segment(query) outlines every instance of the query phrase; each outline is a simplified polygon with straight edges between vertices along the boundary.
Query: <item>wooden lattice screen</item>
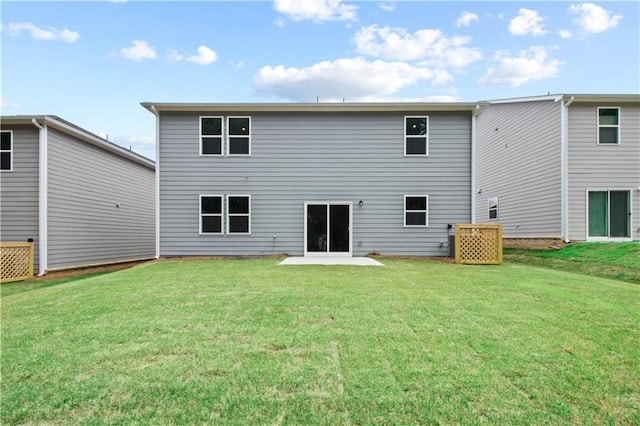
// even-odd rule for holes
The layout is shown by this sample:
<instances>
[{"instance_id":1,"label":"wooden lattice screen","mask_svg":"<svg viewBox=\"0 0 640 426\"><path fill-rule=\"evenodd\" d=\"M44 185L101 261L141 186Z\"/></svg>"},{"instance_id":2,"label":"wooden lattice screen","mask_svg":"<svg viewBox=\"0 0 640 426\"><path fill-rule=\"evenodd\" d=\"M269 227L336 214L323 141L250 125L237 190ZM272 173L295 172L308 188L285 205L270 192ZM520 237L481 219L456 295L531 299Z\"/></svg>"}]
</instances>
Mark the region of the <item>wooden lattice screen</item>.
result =
<instances>
[{"instance_id":1,"label":"wooden lattice screen","mask_svg":"<svg viewBox=\"0 0 640 426\"><path fill-rule=\"evenodd\" d=\"M33 276L34 248L34 243L8 242L6 243L0 243L0 283L22 280Z\"/></svg>"},{"instance_id":2,"label":"wooden lattice screen","mask_svg":"<svg viewBox=\"0 0 640 426\"><path fill-rule=\"evenodd\" d=\"M496 224L457 224L455 230L455 262L458 264L502 264L502 225Z\"/></svg>"}]
</instances>

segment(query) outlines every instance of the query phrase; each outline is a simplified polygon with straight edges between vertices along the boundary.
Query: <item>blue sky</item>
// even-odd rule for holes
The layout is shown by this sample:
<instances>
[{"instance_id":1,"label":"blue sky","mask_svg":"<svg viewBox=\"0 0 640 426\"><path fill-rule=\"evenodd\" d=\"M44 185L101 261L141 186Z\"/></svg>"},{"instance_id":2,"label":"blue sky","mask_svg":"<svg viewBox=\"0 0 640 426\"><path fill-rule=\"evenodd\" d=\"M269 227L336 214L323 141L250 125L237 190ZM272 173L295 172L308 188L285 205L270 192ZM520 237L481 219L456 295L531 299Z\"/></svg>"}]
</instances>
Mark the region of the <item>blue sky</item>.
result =
<instances>
[{"instance_id":1,"label":"blue sky","mask_svg":"<svg viewBox=\"0 0 640 426\"><path fill-rule=\"evenodd\" d=\"M134 1L78 2L1 2L1 115L54 114L151 158L155 158L155 118L138 104L143 101L170 102L276 102L383 101L469 101L559 93L640 93L640 2L514 2L293 0L249 1L154 2Z\"/></svg>"}]
</instances>

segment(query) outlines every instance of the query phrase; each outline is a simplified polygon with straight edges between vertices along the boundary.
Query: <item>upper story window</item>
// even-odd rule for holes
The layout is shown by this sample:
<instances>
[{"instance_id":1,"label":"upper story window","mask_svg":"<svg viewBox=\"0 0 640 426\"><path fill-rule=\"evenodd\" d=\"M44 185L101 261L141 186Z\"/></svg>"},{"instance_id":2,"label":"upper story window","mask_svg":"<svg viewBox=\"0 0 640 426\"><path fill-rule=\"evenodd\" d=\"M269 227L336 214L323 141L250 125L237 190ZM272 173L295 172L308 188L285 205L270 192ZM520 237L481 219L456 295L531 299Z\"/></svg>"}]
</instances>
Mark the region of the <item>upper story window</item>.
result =
<instances>
[{"instance_id":1,"label":"upper story window","mask_svg":"<svg viewBox=\"0 0 640 426\"><path fill-rule=\"evenodd\" d=\"M222 155L223 127L223 121L222 117L200 117L200 155Z\"/></svg>"},{"instance_id":2,"label":"upper story window","mask_svg":"<svg viewBox=\"0 0 640 426\"><path fill-rule=\"evenodd\" d=\"M220 195L200 195L200 234L222 234L222 209L223 197Z\"/></svg>"},{"instance_id":3,"label":"upper story window","mask_svg":"<svg viewBox=\"0 0 640 426\"><path fill-rule=\"evenodd\" d=\"M419 155L428 156L428 116L405 116L405 155Z\"/></svg>"},{"instance_id":4,"label":"upper story window","mask_svg":"<svg viewBox=\"0 0 640 426\"><path fill-rule=\"evenodd\" d=\"M424 227L428 226L428 195L404 195L404 227Z\"/></svg>"},{"instance_id":5,"label":"upper story window","mask_svg":"<svg viewBox=\"0 0 640 426\"><path fill-rule=\"evenodd\" d=\"M620 107L598 107L598 144L620 144Z\"/></svg>"},{"instance_id":6,"label":"upper story window","mask_svg":"<svg viewBox=\"0 0 640 426\"><path fill-rule=\"evenodd\" d=\"M488 200L488 216L489 220L494 220L498 219L498 198L491 198L489 199Z\"/></svg>"},{"instance_id":7,"label":"upper story window","mask_svg":"<svg viewBox=\"0 0 640 426\"><path fill-rule=\"evenodd\" d=\"M12 171L13 149L13 131L2 131L0 134L1 139L0 144L0 171Z\"/></svg>"},{"instance_id":8,"label":"upper story window","mask_svg":"<svg viewBox=\"0 0 640 426\"><path fill-rule=\"evenodd\" d=\"M228 155L251 155L251 123L250 117L228 117Z\"/></svg>"}]
</instances>

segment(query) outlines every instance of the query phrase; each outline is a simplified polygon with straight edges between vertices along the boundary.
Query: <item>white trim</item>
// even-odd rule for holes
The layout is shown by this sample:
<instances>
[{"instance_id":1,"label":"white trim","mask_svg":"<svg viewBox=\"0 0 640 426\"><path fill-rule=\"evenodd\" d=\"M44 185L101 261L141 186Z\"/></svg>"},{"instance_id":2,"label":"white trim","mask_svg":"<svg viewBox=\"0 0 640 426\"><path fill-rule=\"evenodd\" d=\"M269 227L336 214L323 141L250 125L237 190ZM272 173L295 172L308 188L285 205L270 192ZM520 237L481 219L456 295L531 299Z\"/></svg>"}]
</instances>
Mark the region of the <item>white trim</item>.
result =
<instances>
[{"instance_id":1,"label":"white trim","mask_svg":"<svg viewBox=\"0 0 640 426\"><path fill-rule=\"evenodd\" d=\"M477 116L480 112L480 103L472 113L471 122L470 154L471 158L470 195L471 209L470 216L471 223L476 223L476 161L475 157L476 153L476 142Z\"/></svg>"},{"instance_id":2,"label":"white trim","mask_svg":"<svg viewBox=\"0 0 640 426\"><path fill-rule=\"evenodd\" d=\"M403 202L403 222L405 228L425 228L429 227L429 195L423 194L418 194L416 195L412 194L404 195ZM421 198L425 198L426 204L426 210L406 210L406 201L408 197L416 198L420 197ZM425 216L425 225L407 225L406 218L407 212L411 212L418 213L424 212Z\"/></svg>"},{"instance_id":3,"label":"white trim","mask_svg":"<svg viewBox=\"0 0 640 426\"><path fill-rule=\"evenodd\" d=\"M39 227L38 234L39 256L39 261L38 276L45 275L48 264L48 128L45 120L41 126L36 119L32 119L32 124L39 129Z\"/></svg>"},{"instance_id":4,"label":"white trim","mask_svg":"<svg viewBox=\"0 0 640 426\"><path fill-rule=\"evenodd\" d=\"M499 220L499 197L492 197L487 200L488 204L488 216L487 216L489 221L495 221ZM496 216L495 218L491 218L491 212L494 208L495 210ZM492 205L492 201L493 201L495 205L496 206L492 208L491 203Z\"/></svg>"},{"instance_id":5,"label":"white trim","mask_svg":"<svg viewBox=\"0 0 640 426\"><path fill-rule=\"evenodd\" d=\"M198 120L199 128L199 137L198 141L199 147L199 155L207 157L222 157L225 151L224 148L224 141L225 121L223 116L199 116ZM216 118L220 119L221 132L219 136L220 138L220 154L203 154L203 137L218 137L218 135L202 135L202 119L206 119Z\"/></svg>"},{"instance_id":6,"label":"white trim","mask_svg":"<svg viewBox=\"0 0 640 426\"><path fill-rule=\"evenodd\" d=\"M569 176L568 145L569 147L568 130L569 106L576 100L572 97L565 102L561 102L560 106L561 110L561 144L560 148L561 152L561 174L560 178L561 190L561 232L564 242L570 242L569 231L569 221L568 217L569 213Z\"/></svg>"},{"instance_id":7,"label":"white trim","mask_svg":"<svg viewBox=\"0 0 640 426\"><path fill-rule=\"evenodd\" d=\"M159 114L153 106L152 111L156 118L156 152L155 175L155 223L155 259L160 258L160 146L161 148L160 139L160 119Z\"/></svg>"},{"instance_id":8,"label":"white trim","mask_svg":"<svg viewBox=\"0 0 640 426\"><path fill-rule=\"evenodd\" d=\"M493 100L487 101L491 104L516 103L528 102L545 101L552 101L557 102L563 99L563 95L558 94L556 95L550 95L534 96L514 98L509 98Z\"/></svg>"},{"instance_id":9,"label":"white trim","mask_svg":"<svg viewBox=\"0 0 640 426\"><path fill-rule=\"evenodd\" d=\"M303 252L305 257L353 257L353 203L349 201L304 201L303 220L304 221ZM308 247L307 240L308 235L307 218L307 210L309 205L323 205L327 207L327 252L309 252L307 248ZM345 205L349 207L349 222L348 227L349 235L348 252L330 252L330 205Z\"/></svg>"},{"instance_id":10,"label":"white trim","mask_svg":"<svg viewBox=\"0 0 640 426\"><path fill-rule=\"evenodd\" d=\"M252 134L252 123L251 116L227 116L226 119L227 126L226 143L226 155L235 157L237 156L242 157L246 157L251 156ZM243 119L245 118L249 120L249 125L248 123L249 131L249 135L230 135L231 127L229 123L230 119L239 119L239 118ZM248 154L231 154L231 137L236 138L248 138L248 147L249 149Z\"/></svg>"},{"instance_id":11,"label":"white trim","mask_svg":"<svg viewBox=\"0 0 640 426\"><path fill-rule=\"evenodd\" d=\"M585 191L585 241L591 242L606 241L620 241L622 242L633 241L633 189L627 188L587 188ZM607 204L606 208L607 212L610 213L610 191L611 192L628 192L629 196L628 203L629 201L629 218L628 229L629 237L603 237L599 236L593 237L589 237L589 192L607 192ZM609 236L611 231L610 220L610 215L608 213L608 223L607 224L608 234Z\"/></svg>"},{"instance_id":12,"label":"white trim","mask_svg":"<svg viewBox=\"0 0 640 426\"><path fill-rule=\"evenodd\" d=\"M597 145L608 146L617 146L621 145L621 139L620 141L621 133L621 108L614 106L598 106L596 115L597 131L596 135L597 139ZM600 125L600 109L608 109L617 110L617 118L618 122L617 125ZM600 127L605 128L616 128L617 130L616 143L600 143Z\"/></svg>"},{"instance_id":13,"label":"white trim","mask_svg":"<svg viewBox=\"0 0 640 426\"><path fill-rule=\"evenodd\" d=\"M224 195L220 194L199 194L198 201L198 212L199 222L198 220L199 227L198 231L199 235L224 235ZM219 216L221 225L220 232L202 232L202 216ZM207 198L220 198L220 214L213 214L209 213L207 214L202 213L202 199L206 197Z\"/></svg>"},{"instance_id":14,"label":"white trim","mask_svg":"<svg viewBox=\"0 0 640 426\"><path fill-rule=\"evenodd\" d=\"M0 169L0 172L13 172L14 144L14 140L13 131L11 130L2 130L0 133L8 133L10 136L10 149L8 150L4 150L0 149L0 153L7 152L11 153L10 154L10 162L9 169Z\"/></svg>"},{"instance_id":15,"label":"white trim","mask_svg":"<svg viewBox=\"0 0 640 426\"><path fill-rule=\"evenodd\" d=\"M251 195L247 194L226 194L226 233L228 235L251 235ZM244 197L248 198L248 213L229 213L229 208L230 204L229 199L231 197ZM230 216L239 217L248 217L248 232L230 232Z\"/></svg>"},{"instance_id":16,"label":"white trim","mask_svg":"<svg viewBox=\"0 0 640 426\"><path fill-rule=\"evenodd\" d=\"M404 116L403 123L403 131L404 139L403 137L404 151L404 156L407 157L415 157L413 156L422 157L429 157L429 125L430 120L428 115L413 115L411 116ZM426 131L425 135L407 135L406 129L407 125L407 119L411 118L426 119ZM425 137L425 154L407 154L407 138L422 138Z\"/></svg>"}]
</instances>

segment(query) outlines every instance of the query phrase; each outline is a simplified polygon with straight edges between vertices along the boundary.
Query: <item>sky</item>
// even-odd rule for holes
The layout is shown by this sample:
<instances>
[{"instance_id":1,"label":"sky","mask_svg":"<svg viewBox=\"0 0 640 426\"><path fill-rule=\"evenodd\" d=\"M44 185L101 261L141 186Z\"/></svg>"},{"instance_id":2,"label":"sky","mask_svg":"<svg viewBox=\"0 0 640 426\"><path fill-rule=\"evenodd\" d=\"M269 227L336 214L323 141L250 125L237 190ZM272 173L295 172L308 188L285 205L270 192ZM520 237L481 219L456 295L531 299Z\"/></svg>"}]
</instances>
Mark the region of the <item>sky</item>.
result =
<instances>
[{"instance_id":1,"label":"sky","mask_svg":"<svg viewBox=\"0 0 640 426\"><path fill-rule=\"evenodd\" d=\"M262 103L267 102L383 102L389 101L462 102L563 93L640 93L640 2L508 1L380 1L312 0L161 2L138 1L38 2L2 0L0 7L1 34L0 115L57 115L116 143L155 160L155 117L140 106L140 102Z\"/></svg>"}]
</instances>

